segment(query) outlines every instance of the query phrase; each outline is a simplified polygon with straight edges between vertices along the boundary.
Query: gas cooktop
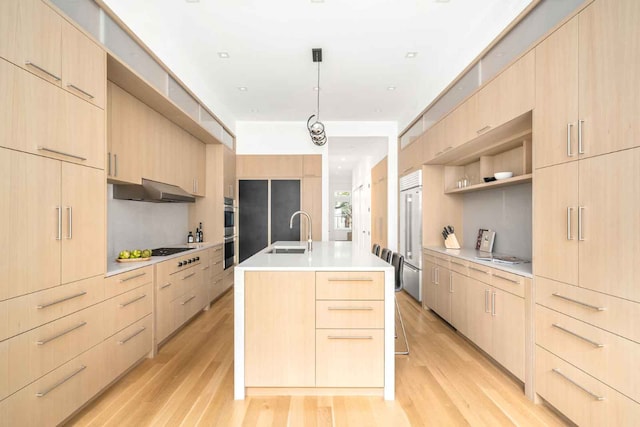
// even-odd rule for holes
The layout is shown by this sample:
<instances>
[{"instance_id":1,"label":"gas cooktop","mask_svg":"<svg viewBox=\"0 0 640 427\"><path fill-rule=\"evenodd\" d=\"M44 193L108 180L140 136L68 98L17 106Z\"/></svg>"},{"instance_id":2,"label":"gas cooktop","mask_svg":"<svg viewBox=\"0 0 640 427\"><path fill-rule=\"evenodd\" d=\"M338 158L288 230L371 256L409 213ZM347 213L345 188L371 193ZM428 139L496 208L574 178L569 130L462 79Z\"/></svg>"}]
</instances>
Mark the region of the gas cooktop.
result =
<instances>
[{"instance_id":1,"label":"gas cooktop","mask_svg":"<svg viewBox=\"0 0 640 427\"><path fill-rule=\"evenodd\" d=\"M158 248L152 250L152 256L166 256L190 250L190 248Z\"/></svg>"}]
</instances>

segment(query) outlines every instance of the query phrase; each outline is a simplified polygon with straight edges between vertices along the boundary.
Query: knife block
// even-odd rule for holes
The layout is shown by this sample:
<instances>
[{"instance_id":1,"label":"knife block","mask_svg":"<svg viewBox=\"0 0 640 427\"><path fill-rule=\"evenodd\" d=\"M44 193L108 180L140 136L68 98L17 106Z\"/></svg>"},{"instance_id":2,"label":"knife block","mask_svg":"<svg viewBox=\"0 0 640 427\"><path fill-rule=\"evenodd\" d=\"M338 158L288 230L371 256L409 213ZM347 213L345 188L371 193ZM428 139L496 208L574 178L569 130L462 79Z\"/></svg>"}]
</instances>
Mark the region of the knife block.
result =
<instances>
[{"instance_id":1,"label":"knife block","mask_svg":"<svg viewBox=\"0 0 640 427\"><path fill-rule=\"evenodd\" d=\"M446 248L449 249L460 249L460 245L454 233L448 235L444 242Z\"/></svg>"}]
</instances>

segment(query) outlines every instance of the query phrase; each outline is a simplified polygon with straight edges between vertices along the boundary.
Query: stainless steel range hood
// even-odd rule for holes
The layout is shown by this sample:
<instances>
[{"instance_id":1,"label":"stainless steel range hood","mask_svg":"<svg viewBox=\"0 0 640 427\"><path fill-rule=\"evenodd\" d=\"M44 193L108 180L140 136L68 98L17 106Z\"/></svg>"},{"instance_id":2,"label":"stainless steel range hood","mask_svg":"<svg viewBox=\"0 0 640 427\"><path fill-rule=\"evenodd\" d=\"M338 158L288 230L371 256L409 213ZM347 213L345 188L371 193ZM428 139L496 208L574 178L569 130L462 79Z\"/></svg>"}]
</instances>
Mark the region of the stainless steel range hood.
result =
<instances>
[{"instance_id":1,"label":"stainless steel range hood","mask_svg":"<svg viewBox=\"0 0 640 427\"><path fill-rule=\"evenodd\" d=\"M196 198L178 186L167 184L142 178L142 185L130 184L114 184L113 189L113 199L141 201L163 203L194 203Z\"/></svg>"}]
</instances>

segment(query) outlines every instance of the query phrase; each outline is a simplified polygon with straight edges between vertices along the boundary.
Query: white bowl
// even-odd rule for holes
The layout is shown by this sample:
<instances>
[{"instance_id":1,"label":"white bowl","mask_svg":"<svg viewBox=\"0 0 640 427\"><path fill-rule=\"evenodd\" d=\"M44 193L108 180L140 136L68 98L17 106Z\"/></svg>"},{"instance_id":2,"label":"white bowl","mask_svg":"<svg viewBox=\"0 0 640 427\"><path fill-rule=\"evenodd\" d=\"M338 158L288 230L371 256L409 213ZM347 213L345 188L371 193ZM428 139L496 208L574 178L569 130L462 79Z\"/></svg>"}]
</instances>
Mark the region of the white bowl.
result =
<instances>
[{"instance_id":1,"label":"white bowl","mask_svg":"<svg viewBox=\"0 0 640 427\"><path fill-rule=\"evenodd\" d=\"M498 172L494 174L494 176L496 180L500 180L509 178L513 177L513 172Z\"/></svg>"}]
</instances>

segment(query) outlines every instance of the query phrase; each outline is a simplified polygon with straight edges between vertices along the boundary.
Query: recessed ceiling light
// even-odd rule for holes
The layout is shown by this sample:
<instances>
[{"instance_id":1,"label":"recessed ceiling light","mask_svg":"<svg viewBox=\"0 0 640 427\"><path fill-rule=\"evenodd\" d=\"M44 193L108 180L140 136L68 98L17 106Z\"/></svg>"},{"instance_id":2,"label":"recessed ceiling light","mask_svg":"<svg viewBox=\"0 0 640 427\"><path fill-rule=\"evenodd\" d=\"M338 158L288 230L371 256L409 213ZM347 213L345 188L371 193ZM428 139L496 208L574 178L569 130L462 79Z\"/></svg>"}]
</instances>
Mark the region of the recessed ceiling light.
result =
<instances>
[{"instance_id":1,"label":"recessed ceiling light","mask_svg":"<svg viewBox=\"0 0 640 427\"><path fill-rule=\"evenodd\" d=\"M199 3L200 0L186 0L187 3Z\"/></svg>"},{"instance_id":2,"label":"recessed ceiling light","mask_svg":"<svg viewBox=\"0 0 640 427\"><path fill-rule=\"evenodd\" d=\"M324 3L324 0L311 0L311 3Z\"/></svg>"},{"instance_id":3,"label":"recessed ceiling light","mask_svg":"<svg viewBox=\"0 0 640 427\"><path fill-rule=\"evenodd\" d=\"M318 91L320 88L318 86L314 86L313 89L314 91Z\"/></svg>"},{"instance_id":4,"label":"recessed ceiling light","mask_svg":"<svg viewBox=\"0 0 640 427\"><path fill-rule=\"evenodd\" d=\"M219 57L223 59L226 59L230 58L230 57L229 53L225 51L222 51L217 53Z\"/></svg>"},{"instance_id":5,"label":"recessed ceiling light","mask_svg":"<svg viewBox=\"0 0 640 427\"><path fill-rule=\"evenodd\" d=\"M244 92L248 91L248 88L246 87L238 87L237 89L242 92Z\"/></svg>"},{"instance_id":6,"label":"recessed ceiling light","mask_svg":"<svg viewBox=\"0 0 640 427\"><path fill-rule=\"evenodd\" d=\"M342 167L343 166L338 166L338 169L341 169Z\"/></svg>"},{"instance_id":7,"label":"recessed ceiling light","mask_svg":"<svg viewBox=\"0 0 640 427\"><path fill-rule=\"evenodd\" d=\"M435 0L436 3L449 3L450 0Z\"/></svg>"},{"instance_id":8,"label":"recessed ceiling light","mask_svg":"<svg viewBox=\"0 0 640 427\"><path fill-rule=\"evenodd\" d=\"M345 161L347 159L343 157L342 156L341 161Z\"/></svg>"},{"instance_id":9,"label":"recessed ceiling light","mask_svg":"<svg viewBox=\"0 0 640 427\"><path fill-rule=\"evenodd\" d=\"M407 52L405 56L405 58L409 59L414 58L417 56L418 52Z\"/></svg>"},{"instance_id":10,"label":"recessed ceiling light","mask_svg":"<svg viewBox=\"0 0 640 427\"><path fill-rule=\"evenodd\" d=\"M392 91L396 90L396 87L394 86L388 86L387 89L388 91Z\"/></svg>"}]
</instances>

